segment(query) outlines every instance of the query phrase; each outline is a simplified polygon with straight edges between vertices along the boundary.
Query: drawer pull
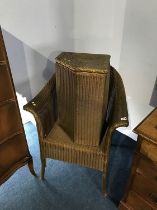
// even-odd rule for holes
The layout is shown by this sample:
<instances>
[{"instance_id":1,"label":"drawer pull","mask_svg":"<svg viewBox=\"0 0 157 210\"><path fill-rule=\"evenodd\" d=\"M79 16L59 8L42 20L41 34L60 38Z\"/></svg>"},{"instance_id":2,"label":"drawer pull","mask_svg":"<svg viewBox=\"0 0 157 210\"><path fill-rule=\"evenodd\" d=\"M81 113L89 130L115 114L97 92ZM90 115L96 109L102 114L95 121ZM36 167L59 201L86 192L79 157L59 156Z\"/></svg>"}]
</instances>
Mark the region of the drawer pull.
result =
<instances>
[{"instance_id":1,"label":"drawer pull","mask_svg":"<svg viewBox=\"0 0 157 210\"><path fill-rule=\"evenodd\" d=\"M157 195L153 194L154 193L149 193L149 196L153 203L154 202L156 205L157 203Z\"/></svg>"}]
</instances>

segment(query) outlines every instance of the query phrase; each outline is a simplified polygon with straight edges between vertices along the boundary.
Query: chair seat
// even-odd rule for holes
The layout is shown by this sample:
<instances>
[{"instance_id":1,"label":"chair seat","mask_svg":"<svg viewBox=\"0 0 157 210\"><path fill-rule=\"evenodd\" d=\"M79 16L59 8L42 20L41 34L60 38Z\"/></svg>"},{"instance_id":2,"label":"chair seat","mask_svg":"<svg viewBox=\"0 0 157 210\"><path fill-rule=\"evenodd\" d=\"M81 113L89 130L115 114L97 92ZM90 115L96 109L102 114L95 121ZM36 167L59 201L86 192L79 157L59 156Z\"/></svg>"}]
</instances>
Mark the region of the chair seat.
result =
<instances>
[{"instance_id":1,"label":"chair seat","mask_svg":"<svg viewBox=\"0 0 157 210\"><path fill-rule=\"evenodd\" d=\"M44 153L45 157L49 157L55 159L57 159L81 165L88 167L97 169L103 171L105 157L104 159L105 154L102 150L100 146L88 146L76 144L76 143L72 141L72 140L60 126L57 121L47 137L42 141L42 145L44 148Z\"/></svg>"}]
</instances>

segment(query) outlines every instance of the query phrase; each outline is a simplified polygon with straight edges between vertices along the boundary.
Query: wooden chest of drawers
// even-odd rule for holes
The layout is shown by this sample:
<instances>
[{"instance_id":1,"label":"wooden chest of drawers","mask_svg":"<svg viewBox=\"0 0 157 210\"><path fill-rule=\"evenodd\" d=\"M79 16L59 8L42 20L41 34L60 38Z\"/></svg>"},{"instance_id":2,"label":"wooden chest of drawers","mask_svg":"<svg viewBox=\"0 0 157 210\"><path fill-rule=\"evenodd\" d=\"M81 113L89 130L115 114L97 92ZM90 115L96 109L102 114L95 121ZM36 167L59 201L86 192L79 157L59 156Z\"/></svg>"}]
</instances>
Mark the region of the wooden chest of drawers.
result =
<instances>
[{"instance_id":1,"label":"wooden chest of drawers","mask_svg":"<svg viewBox=\"0 0 157 210\"><path fill-rule=\"evenodd\" d=\"M145 118L134 130L134 132L138 134L138 141L137 148L135 154L134 160L133 161L131 173L127 188L124 197L120 203L119 208L121 210L157 210L157 108L155 109L154 109L152 113Z\"/></svg>"},{"instance_id":2,"label":"wooden chest of drawers","mask_svg":"<svg viewBox=\"0 0 157 210\"><path fill-rule=\"evenodd\" d=\"M29 151L23 126L22 122L15 89L13 80L10 67L4 42L2 32L0 27L0 185L6 181L13 173L21 167L27 164L32 174L35 175L33 167L33 161Z\"/></svg>"}]
</instances>

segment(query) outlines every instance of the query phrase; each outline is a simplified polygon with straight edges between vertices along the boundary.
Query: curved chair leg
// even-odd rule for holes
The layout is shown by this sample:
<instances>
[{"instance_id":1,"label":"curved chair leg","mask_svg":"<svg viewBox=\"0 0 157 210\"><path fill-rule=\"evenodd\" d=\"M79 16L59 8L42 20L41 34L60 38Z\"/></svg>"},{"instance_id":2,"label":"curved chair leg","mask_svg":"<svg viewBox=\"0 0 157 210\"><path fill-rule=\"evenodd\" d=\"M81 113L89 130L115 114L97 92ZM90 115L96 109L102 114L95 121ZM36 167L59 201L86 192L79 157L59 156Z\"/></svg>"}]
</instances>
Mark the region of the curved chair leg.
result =
<instances>
[{"instance_id":1,"label":"curved chair leg","mask_svg":"<svg viewBox=\"0 0 157 210\"><path fill-rule=\"evenodd\" d=\"M32 175L37 176L34 170L33 164L33 160L31 159L28 163L28 167Z\"/></svg>"},{"instance_id":2,"label":"curved chair leg","mask_svg":"<svg viewBox=\"0 0 157 210\"><path fill-rule=\"evenodd\" d=\"M46 159L42 159L41 162L41 179L44 180L45 171L46 163Z\"/></svg>"},{"instance_id":3,"label":"curved chair leg","mask_svg":"<svg viewBox=\"0 0 157 210\"><path fill-rule=\"evenodd\" d=\"M107 196L107 176L108 172L107 174L108 170L108 160L107 160L104 166L104 168L102 176L102 192L105 197Z\"/></svg>"},{"instance_id":4,"label":"curved chair leg","mask_svg":"<svg viewBox=\"0 0 157 210\"><path fill-rule=\"evenodd\" d=\"M102 192L105 197L107 196L107 189L105 188L107 188L106 184L107 186L106 176L106 172L103 172L102 177Z\"/></svg>"}]
</instances>

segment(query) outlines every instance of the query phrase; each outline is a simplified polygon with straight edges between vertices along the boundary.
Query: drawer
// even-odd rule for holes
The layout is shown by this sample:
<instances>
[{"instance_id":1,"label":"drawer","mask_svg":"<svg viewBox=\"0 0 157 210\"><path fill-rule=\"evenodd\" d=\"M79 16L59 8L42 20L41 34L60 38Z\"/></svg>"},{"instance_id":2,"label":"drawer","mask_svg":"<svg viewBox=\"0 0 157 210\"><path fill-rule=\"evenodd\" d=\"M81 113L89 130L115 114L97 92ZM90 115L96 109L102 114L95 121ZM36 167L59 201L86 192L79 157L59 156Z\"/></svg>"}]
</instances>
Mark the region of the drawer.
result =
<instances>
[{"instance_id":1,"label":"drawer","mask_svg":"<svg viewBox=\"0 0 157 210\"><path fill-rule=\"evenodd\" d=\"M0 65L0 101L4 101L10 99L12 99L14 96L14 94L11 81L10 77L9 70L8 70L6 65Z\"/></svg>"},{"instance_id":2,"label":"drawer","mask_svg":"<svg viewBox=\"0 0 157 210\"><path fill-rule=\"evenodd\" d=\"M5 59L4 50L2 46L2 43L0 43L0 62L3 62ZM0 38L1 40L1 36Z\"/></svg>"},{"instance_id":3,"label":"drawer","mask_svg":"<svg viewBox=\"0 0 157 210\"><path fill-rule=\"evenodd\" d=\"M26 141L24 134L21 134L17 135L0 145L0 175L2 175L8 171L8 168L15 166L13 165L15 164L24 158L30 155L29 154L29 153Z\"/></svg>"},{"instance_id":4,"label":"drawer","mask_svg":"<svg viewBox=\"0 0 157 210\"><path fill-rule=\"evenodd\" d=\"M132 184L132 191L134 191L138 193L138 194L149 202L150 202L152 206L153 205L156 210L157 208L157 184L151 180L147 178L144 177L144 176L137 173L136 174Z\"/></svg>"},{"instance_id":5,"label":"drawer","mask_svg":"<svg viewBox=\"0 0 157 210\"><path fill-rule=\"evenodd\" d=\"M147 142L146 140L143 140L141 145L140 152L141 153L151 160L157 164L157 146L155 144Z\"/></svg>"},{"instance_id":6,"label":"drawer","mask_svg":"<svg viewBox=\"0 0 157 210\"><path fill-rule=\"evenodd\" d=\"M126 203L130 206L135 210L155 210L155 208L154 208L151 206L150 206L148 202L147 202L140 196L136 193L132 191L130 191L128 197L126 201Z\"/></svg>"},{"instance_id":7,"label":"drawer","mask_svg":"<svg viewBox=\"0 0 157 210\"><path fill-rule=\"evenodd\" d=\"M152 163L154 162L148 161L148 160L144 158L140 158L138 164L136 171L141 174L142 174L151 180L152 180L157 183L157 165L155 164Z\"/></svg>"},{"instance_id":8,"label":"drawer","mask_svg":"<svg viewBox=\"0 0 157 210\"><path fill-rule=\"evenodd\" d=\"M21 130L22 130L22 126L19 113L18 110L18 108L15 102L14 101L12 102L1 105L0 103L0 144L10 137L11 136L15 134Z\"/></svg>"}]
</instances>

